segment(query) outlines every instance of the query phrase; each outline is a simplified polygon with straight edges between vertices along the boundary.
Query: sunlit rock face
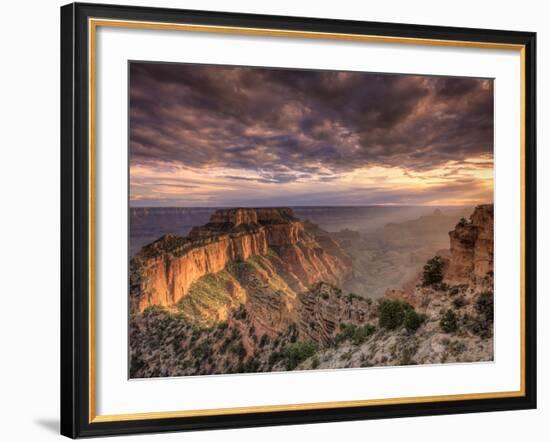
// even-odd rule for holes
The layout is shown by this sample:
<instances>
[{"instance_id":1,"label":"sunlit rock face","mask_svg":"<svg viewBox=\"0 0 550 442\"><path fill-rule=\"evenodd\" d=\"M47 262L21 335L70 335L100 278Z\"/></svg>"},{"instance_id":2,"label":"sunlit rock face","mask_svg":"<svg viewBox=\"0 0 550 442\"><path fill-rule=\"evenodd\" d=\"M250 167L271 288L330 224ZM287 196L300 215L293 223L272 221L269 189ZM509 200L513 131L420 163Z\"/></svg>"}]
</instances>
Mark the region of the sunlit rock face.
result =
<instances>
[{"instance_id":1,"label":"sunlit rock face","mask_svg":"<svg viewBox=\"0 0 550 442\"><path fill-rule=\"evenodd\" d=\"M218 210L211 216L210 223L213 224L230 224L236 227L242 224L275 223L283 223L294 220L298 220L294 216L292 209L288 208L234 208L230 209L224 209Z\"/></svg>"},{"instance_id":2,"label":"sunlit rock face","mask_svg":"<svg viewBox=\"0 0 550 442\"><path fill-rule=\"evenodd\" d=\"M447 281L453 283L478 283L488 276L492 276L493 268L493 246L494 242L493 238L494 234L493 223L493 204L477 206L469 220L462 220L456 226L454 230L449 233L450 241L450 256L448 268L445 276Z\"/></svg>"},{"instance_id":3,"label":"sunlit rock face","mask_svg":"<svg viewBox=\"0 0 550 442\"><path fill-rule=\"evenodd\" d=\"M173 253L168 252L143 260L141 256L135 258L136 262L140 261L141 291L142 295L139 300L139 307L140 311L151 305L171 306L176 303L186 294L193 283L206 274L222 271L228 263L240 260L246 260L252 256L267 254L267 246L265 233L262 229L244 234L233 235L227 234L219 235L212 239L191 241L185 251ZM175 239L170 236L164 236L158 245L162 249L163 242L167 247L169 242Z\"/></svg>"},{"instance_id":4,"label":"sunlit rock face","mask_svg":"<svg viewBox=\"0 0 550 442\"><path fill-rule=\"evenodd\" d=\"M230 224L236 227L242 224L258 224L258 218L256 210L250 209L229 209L227 210L218 210L211 216L210 223L215 224Z\"/></svg>"},{"instance_id":5,"label":"sunlit rock face","mask_svg":"<svg viewBox=\"0 0 550 442\"><path fill-rule=\"evenodd\" d=\"M216 211L206 225L194 228L186 238L167 235L142 249L131 262L131 302L133 311L142 311L152 305L172 307L188 294L193 285L207 275L224 271L232 264L238 264L256 257L254 277L265 286L269 286L274 278L280 279L280 292L292 297L296 293L307 289L312 284L320 280L339 285L350 273L350 259L336 242L326 235L306 231L304 223L295 218L290 208L262 208L257 209L226 209ZM292 302L278 299L264 300L264 304L278 305L276 316L293 309ZM270 322L269 315L265 316L265 329L277 329L277 325ZM258 294L261 290L245 288L245 292L261 298ZM240 288L233 287L233 291L243 297ZM262 291L263 296L271 291L266 289ZM227 308L232 308L233 304L228 302ZM224 316L218 309L217 314Z\"/></svg>"}]
</instances>

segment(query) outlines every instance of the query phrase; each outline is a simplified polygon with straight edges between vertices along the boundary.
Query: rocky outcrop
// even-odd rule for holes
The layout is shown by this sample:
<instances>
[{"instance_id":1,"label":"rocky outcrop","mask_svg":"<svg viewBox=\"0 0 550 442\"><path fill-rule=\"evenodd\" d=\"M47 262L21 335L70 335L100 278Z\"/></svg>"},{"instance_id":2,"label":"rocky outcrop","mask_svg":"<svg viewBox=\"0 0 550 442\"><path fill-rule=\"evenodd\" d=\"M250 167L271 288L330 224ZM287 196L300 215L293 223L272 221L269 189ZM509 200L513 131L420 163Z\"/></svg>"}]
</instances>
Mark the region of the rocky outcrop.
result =
<instances>
[{"instance_id":1,"label":"rocky outcrop","mask_svg":"<svg viewBox=\"0 0 550 442\"><path fill-rule=\"evenodd\" d=\"M186 238L167 235L142 249L131 262L131 306L133 311L141 311L152 305L172 307L188 294L193 285L207 275L221 272L233 264L247 261L254 257L263 259L265 268L280 276L291 291L298 292L306 289L312 284L321 280L336 284L341 283L349 273L349 258L336 242L332 241L326 232L307 232L303 223L293 216L292 210L287 208L261 208L257 209L226 209L216 211L206 225L194 228Z\"/></svg>"},{"instance_id":2,"label":"rocky outcrop","mask_svg":"<svg viewBox=\"0 0 550 442\"><path fill-rule=\"evenodd\" d=\"M458 223L453 231L449 232L450 242L450 256L445 278L446 282L455 284L466 283L472 283L477 284L481 282L488 276L492 276L493 270L493 246L494 242L493 217L493 204L477 206L469 220L463 219Z\"/></svg>"},{"instance_id":3,"label":"rocky outcrop","mask_svg":"<svg viewBox=\"0 0 550 442\"><path fill-rule=\"evenodd\" d=\"M341 331L340 326L344 324L363 325L376 314L376 309L371 300L348 294L344 294L340 289L324 282L320 282L311 287L308 291L299 294L297 301L297 320L299 333L302 339L310 341L323 345L327 345L333 342L335 335Z\"/></svg>"},{"instance_id":4,"label":"rocky outcrop","mask_svg":"<svg viewBox=\"0 0 550 442\"><path fill-rule=\"evenodd\" d=\"M294 215L291 209L287 208L256 208L252 209L248 208L235 208L231 209L225 209L217 210L211 217L210 223L215 224L231 224L236 227L241 224L276 223L284 223L297 220Z\"/></svg>"},{"instance_id":5,"label":"rocky outcrop","mask_svg":"<svg viewBox=\"0 0 550 442\"><path fill-rule=\"evenodd\" d=\"M189 290L192 284L207 274L222 271L228 263L247 259L252 256L267 254L266 236L264 231L259 230L245 234L231 235L227 234L204 240L195 241L186 246L183 250L169 251L150 257L138 255L131 263L132 273L137 273L136 279L139 280L137 290L133 293L137 308L141 311L147 307L153 305L170 306L176 304ZM173 236L165 236L154 244L161 251L165 246L168 251L170 244L176 240Z\"/></svg>"}]
</instances>

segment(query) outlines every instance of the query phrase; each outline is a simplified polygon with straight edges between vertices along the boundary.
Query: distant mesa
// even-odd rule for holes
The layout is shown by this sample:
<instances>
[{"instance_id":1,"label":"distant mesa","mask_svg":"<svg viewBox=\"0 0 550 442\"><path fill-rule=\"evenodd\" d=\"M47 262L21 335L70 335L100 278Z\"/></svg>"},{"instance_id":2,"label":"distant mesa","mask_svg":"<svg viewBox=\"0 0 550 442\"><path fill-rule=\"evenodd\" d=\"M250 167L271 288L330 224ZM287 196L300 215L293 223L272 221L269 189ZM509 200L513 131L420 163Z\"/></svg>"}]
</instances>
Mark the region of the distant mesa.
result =
<instances>
[{"instance_id":1,"label":"distant mesa","mask_svg":"<svg viewBox=\"0 0 550 442\"><path fill-rule=\"evenodd\" d=\"M202 226L194 227L189 234L190 238L219 234L249 230L263 225L284 224L294 223L300 220L294 216L292 209L288 208L233 208L231 209L220 209L215 211L206 225Z\"/></svg>"},{"instance_id":2,"label":"distant mesa","mask_svg":"<svg viewBox=\"0 0 550 442\"><path fill-rule=\"evenodd\" d=\"M297 220L294 215L292 209L288 208L234 208L230 209L224 209L218 210L211 216L210 223L215 224L231 224L236 227L242 224L272 223L278 222L282 223Z\"/></svg>"}]
</instances>

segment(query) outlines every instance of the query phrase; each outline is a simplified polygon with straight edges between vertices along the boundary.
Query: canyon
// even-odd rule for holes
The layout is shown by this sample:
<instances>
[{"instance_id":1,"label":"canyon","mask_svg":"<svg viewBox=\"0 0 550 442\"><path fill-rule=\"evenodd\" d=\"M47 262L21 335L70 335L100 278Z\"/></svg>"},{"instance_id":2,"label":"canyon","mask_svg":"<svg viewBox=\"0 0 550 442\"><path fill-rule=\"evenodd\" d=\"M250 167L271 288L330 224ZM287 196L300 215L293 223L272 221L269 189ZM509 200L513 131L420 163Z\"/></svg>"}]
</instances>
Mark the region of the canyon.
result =
<instances>
[{"instance_id":1,"label":"canyon","mask_svg":"<svg viewBox=\"0 0 550 442\"><path fill-rule=\"evenodd\" d=\"M422 232L433 237L433 229L426 228L426 222L447 231L447 247L433 253L433 247L421 253L425 268L411 277L395 277L396 285L387 283L382 296L373 297L349 287L359 287L366 277L372 279L376 274L363 271L356 262L362 248L374 243L363 234L348 230L330 233L310 221L298 219L291 208L241 208L216 210L205 224L191 228L187 236L165 235L142 248L130 262L130 377L144 377L231 373L432 363L484 361L493 359L492 321L493 277L493 205L482 205L475 208L468 219L462 218L448 231L448 218L437 211L418 220L387 226L378 241L396 241L400 234L408 241L422 242ZM388 311L400 321L389 326L385 318ZM438 237L437 248L444 245Z\"/></svg>"}]
</instances>

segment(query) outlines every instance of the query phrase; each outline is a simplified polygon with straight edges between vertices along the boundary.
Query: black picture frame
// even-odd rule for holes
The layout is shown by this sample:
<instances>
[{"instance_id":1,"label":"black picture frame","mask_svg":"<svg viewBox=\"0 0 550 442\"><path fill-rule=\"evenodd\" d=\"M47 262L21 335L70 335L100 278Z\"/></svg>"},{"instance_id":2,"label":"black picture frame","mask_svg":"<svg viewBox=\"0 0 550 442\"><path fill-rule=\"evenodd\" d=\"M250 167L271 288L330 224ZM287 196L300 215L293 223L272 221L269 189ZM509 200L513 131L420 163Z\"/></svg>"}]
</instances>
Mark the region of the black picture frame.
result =
<instances>
[{"instance_id":1,"label":"black picture frame","mask_svg":"<svg viewBox=\"0 0 550 442\"><path fill-rule=\"evenodd\" d=\"M536 72L536 33L385 23L228 13L157 8L72 3L61 8L61 434L72 438L94 436L277 425L479 412L536 408ZM89 102L88 66L89 58L89 18L97 18L167 23L177 23L262 29L273 29L322 33L349 34L452 41L522 45L524 53L524 242L525 246L524 261L525 322L524 333L524 396L504 397L331 408L312 410L279 411L192 417L173 417L96 422L90 419L89 335L90 331L89 289L90 247L87 234L90 224L89 201L90 197L88 140Z\"/></svg>"}]
</instances>

